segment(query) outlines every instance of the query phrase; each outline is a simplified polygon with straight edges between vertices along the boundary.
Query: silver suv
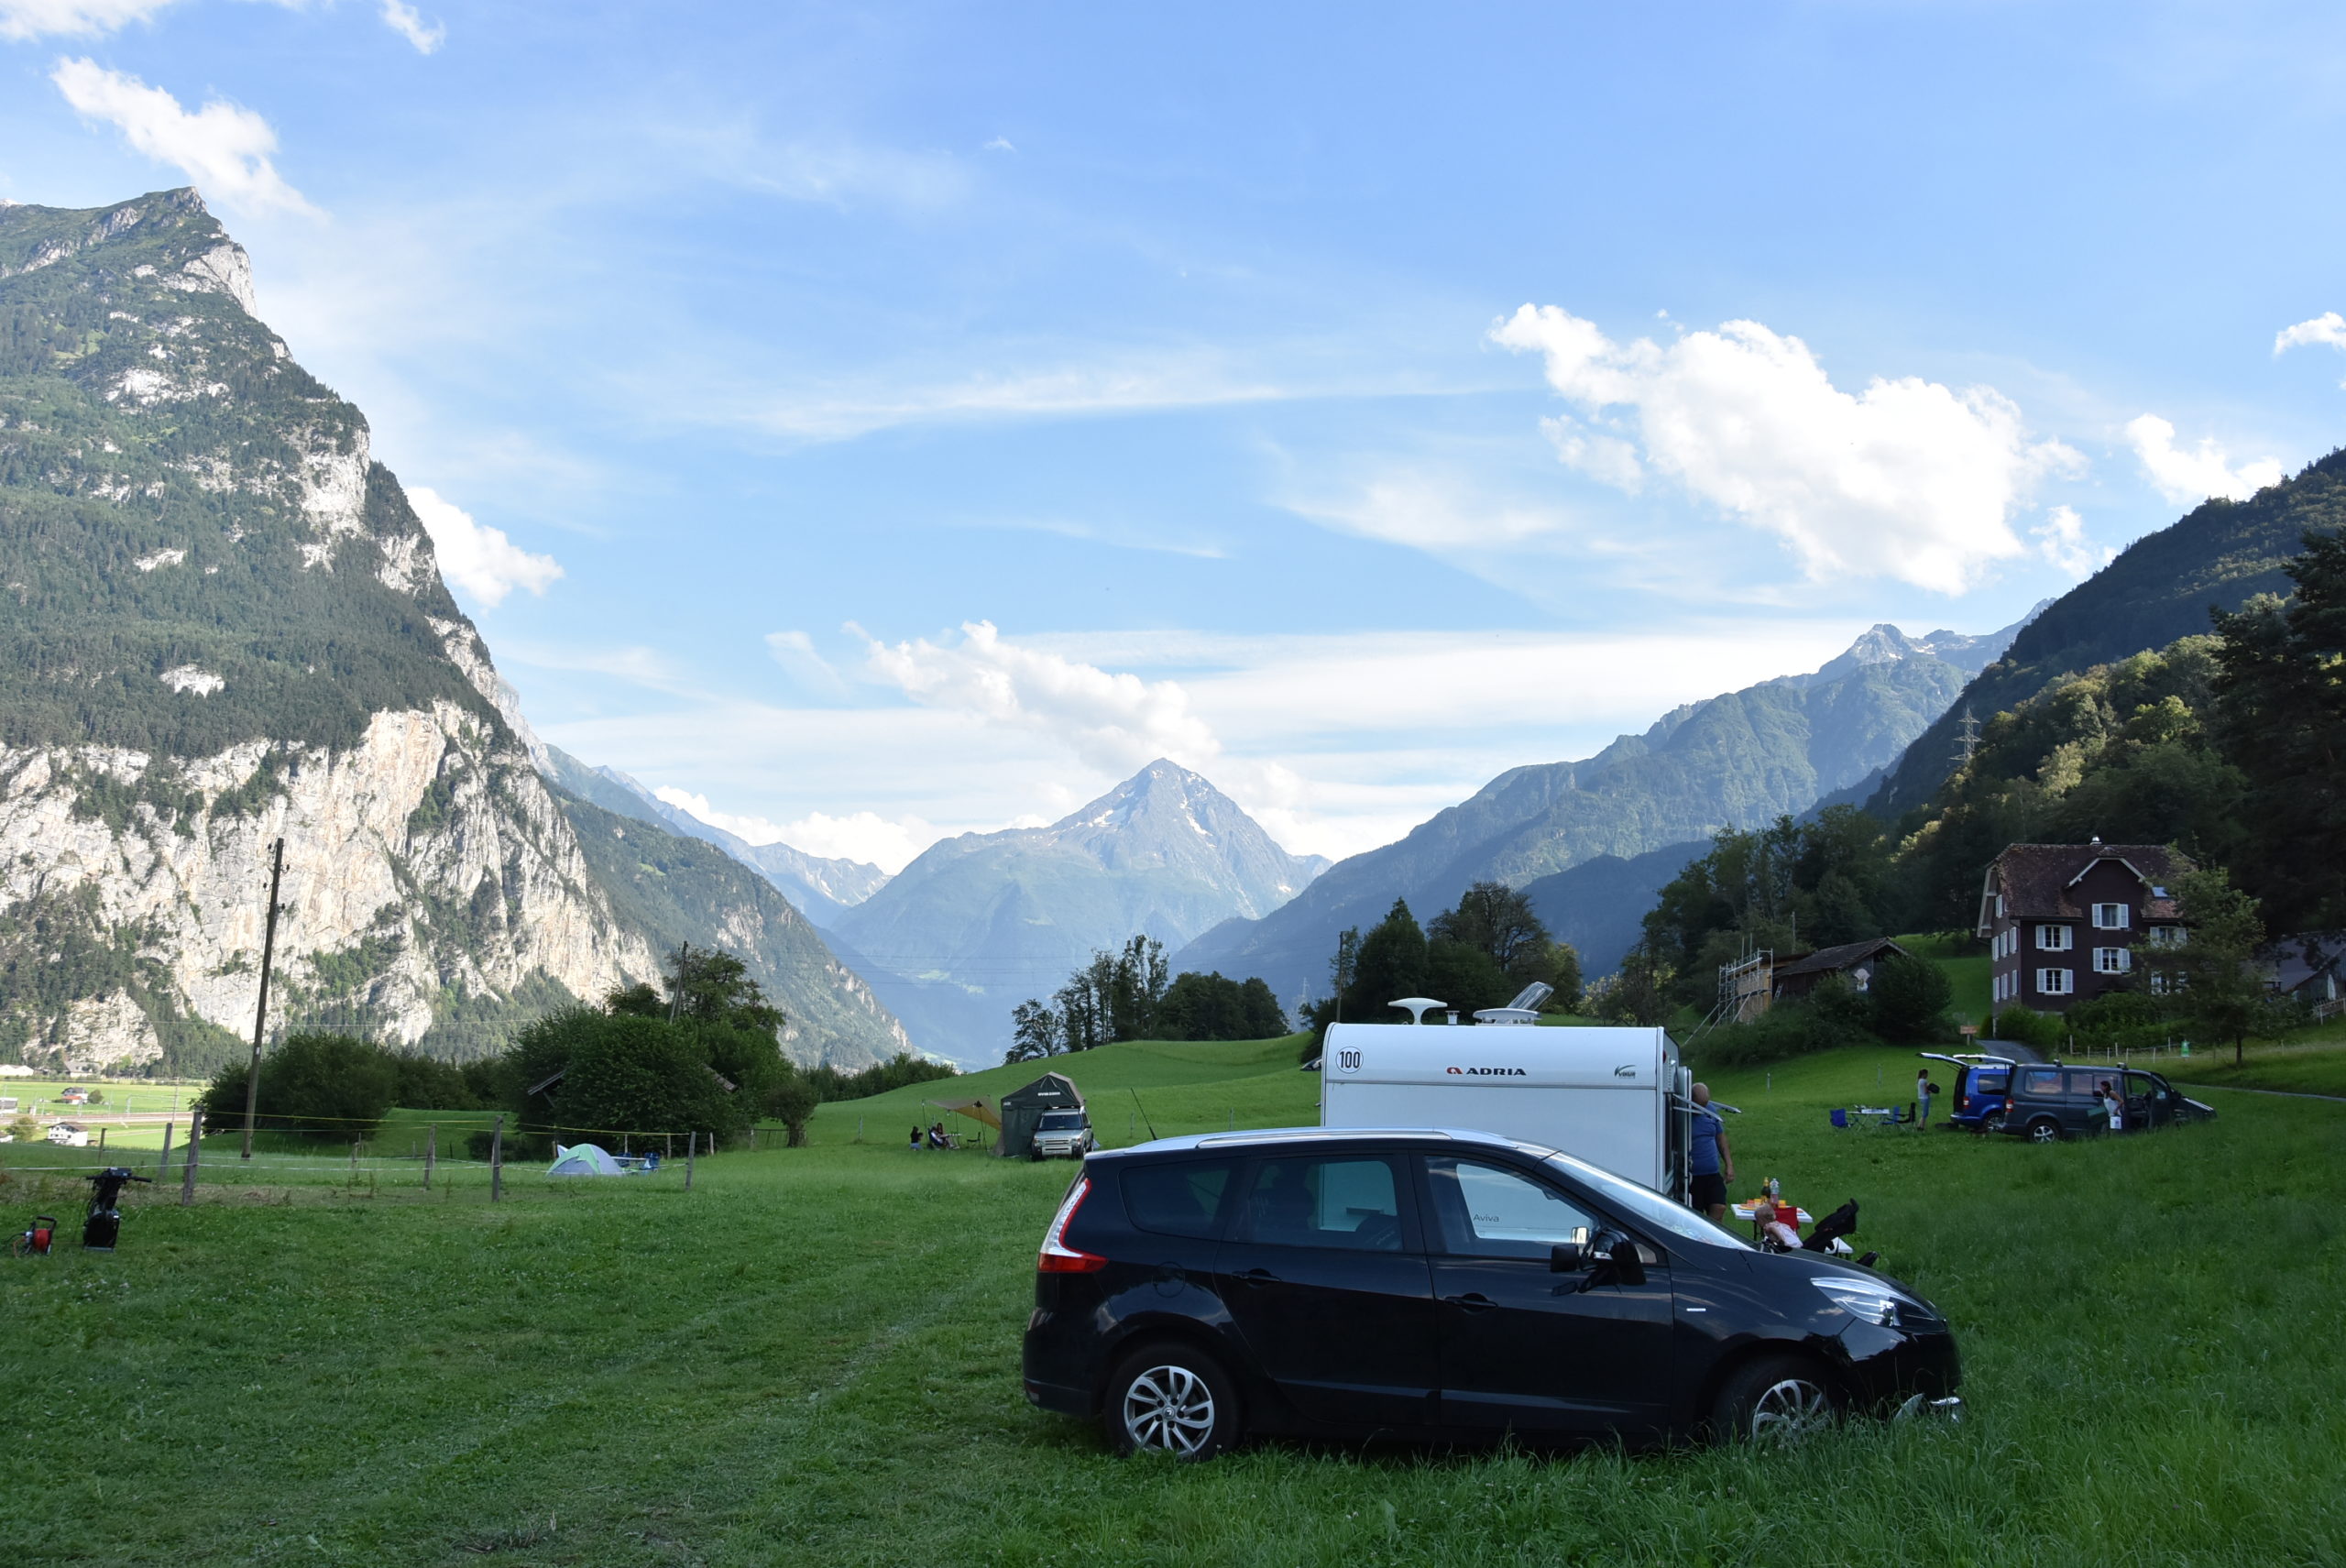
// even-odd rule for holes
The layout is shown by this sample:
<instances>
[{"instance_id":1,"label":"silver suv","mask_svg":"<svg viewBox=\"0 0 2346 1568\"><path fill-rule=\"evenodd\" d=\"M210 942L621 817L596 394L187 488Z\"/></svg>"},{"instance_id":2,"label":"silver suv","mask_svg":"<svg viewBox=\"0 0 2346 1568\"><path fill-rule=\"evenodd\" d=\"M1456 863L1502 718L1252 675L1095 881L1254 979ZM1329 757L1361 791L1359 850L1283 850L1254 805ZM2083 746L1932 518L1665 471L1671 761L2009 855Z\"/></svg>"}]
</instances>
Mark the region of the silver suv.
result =
<instances>
[{"instance_id":1,"label":"silver suv","mask_svg":"<svg viewBox=\"0 0 2346 1568\"><path fill-rule=\"evenodd\" d=\"M1045 1112L1034 1134L1031 1146L1034 1158L1059 1157L1082 1158L1094 1149L1095 1142L1086 1113L1079 1109Z\"/></svg>"}]
</instances>

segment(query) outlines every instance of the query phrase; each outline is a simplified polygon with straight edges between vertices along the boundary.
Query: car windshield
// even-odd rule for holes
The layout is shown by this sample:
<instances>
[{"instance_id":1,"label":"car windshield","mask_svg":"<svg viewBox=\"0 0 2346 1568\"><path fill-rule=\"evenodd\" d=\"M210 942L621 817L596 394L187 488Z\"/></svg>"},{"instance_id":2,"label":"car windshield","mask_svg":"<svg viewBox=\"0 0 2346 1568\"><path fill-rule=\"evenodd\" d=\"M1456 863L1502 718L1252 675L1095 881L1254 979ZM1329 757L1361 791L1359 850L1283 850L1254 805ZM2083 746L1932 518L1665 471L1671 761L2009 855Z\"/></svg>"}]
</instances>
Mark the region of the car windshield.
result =
<instances>
[{"instance_id":1,"label":"car windshield","mask_svg":"<svg viewBox=\"0 0 2346 1568\"><path fill-rule=\"evenodd\" d=\"M1040 1129L1046 1131L1078 1131L1084 1125L1081 1113L1067 1112L1046 1113L1040 1123Z\"/></svg>"},{"instance_id":2,"label":"car windshield","mask_svg":"<svg viewBox=\"0 0 2346 1568\"><path fill-rule=\"evenodd\" d=\"M1600 1197L1639 1221L1684 1239L1712 1245L1725 1245L1749 1249L1750 1244L1693 1210L1672 1201L1659 1194L1566 1154L1552 1154L1547 1162L1582 1180Z\"/></svg>"}]
</instances>

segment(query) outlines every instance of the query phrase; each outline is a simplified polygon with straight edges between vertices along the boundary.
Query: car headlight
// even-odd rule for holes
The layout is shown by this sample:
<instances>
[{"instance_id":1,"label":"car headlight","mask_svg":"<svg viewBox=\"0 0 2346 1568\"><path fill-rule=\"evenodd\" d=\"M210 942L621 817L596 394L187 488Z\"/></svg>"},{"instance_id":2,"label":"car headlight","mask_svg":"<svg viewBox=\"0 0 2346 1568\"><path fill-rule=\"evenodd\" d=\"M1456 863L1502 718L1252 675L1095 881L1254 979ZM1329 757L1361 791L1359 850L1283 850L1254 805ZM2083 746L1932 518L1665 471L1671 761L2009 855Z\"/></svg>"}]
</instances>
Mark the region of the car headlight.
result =
<instances>
[{"instance_id":1,"label":"car headlight","mask_svg":"<svg viewBox=\"0 0 2346 1568\"><path fill-rule=\"evenodd\" d=\"M1825 1277L1811 1281L1829 1301L1858 1321L1882 1327L1896 1328L1913 1321L1929 1320L1932 1315L1925 1305L1878 1280L1846 1277Z\"/></svg>"}]
</instances>

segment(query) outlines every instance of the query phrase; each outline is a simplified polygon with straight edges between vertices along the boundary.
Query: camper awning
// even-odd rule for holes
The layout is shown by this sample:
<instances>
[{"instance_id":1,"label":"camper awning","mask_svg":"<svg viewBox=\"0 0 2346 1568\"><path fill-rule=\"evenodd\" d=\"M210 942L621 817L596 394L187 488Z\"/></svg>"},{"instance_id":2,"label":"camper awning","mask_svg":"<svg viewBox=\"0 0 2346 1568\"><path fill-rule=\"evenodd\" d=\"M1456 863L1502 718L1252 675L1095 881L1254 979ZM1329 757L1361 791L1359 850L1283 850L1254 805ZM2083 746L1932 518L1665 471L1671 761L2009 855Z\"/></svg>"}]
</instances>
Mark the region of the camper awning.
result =
<instances>
[{"instance_id":1,"label":"camper awning","mask_svg":"<svg viewBox=\"0 0 2346 1568\"><path fill-rule=\"evenodd\" d=\"M941 1100L929 1102L947 1112L965 1115L998 1131L1003 1126L997 1111L981 1099Z\"/></svg>"}]
</instances>

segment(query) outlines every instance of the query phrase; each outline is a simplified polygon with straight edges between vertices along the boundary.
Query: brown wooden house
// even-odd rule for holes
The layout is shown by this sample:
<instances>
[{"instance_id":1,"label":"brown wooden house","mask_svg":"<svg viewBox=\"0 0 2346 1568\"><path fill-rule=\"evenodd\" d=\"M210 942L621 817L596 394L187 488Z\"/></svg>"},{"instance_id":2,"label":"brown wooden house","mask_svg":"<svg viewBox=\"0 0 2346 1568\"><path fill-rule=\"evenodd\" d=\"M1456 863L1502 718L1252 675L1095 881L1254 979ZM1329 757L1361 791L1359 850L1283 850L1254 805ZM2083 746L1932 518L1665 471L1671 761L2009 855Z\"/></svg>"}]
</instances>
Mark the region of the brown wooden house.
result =
<instances>
[{"instance_id":1,"label":"brown wooden house","mask_svg":"<svg viewBox=\"0 0 2346 1568\"><path fill-rule=\"evenodd\" d=\"M1984 877L1977 934L1991 943L1991 1006L2024 1005L2034 1010L2055 1013L2121 984L2132 971L2134 945L2180 939L2182 923L2173 884L2194 867L2187 858L2160 845L2106 845L2097 839L2085 845L2012 844L1999 855Z\"/></svg>"},{"instance_id":2,"label":"brown wooden house","mask_svg":"<svg viewBox=\"0 0 2346 1568\"><path fill-rule=\"evenodd\" d=\"M1806 997L1824 980L1833 974L1846 974L1858 992L1868 992L1873 972L1887 956L1911 956L1892 939L1881 938L1854 943L1843 944L1778 960L1773 967L1771 990L1774 1001L1790 1001Z\"/></svg>"}]
</instances>

